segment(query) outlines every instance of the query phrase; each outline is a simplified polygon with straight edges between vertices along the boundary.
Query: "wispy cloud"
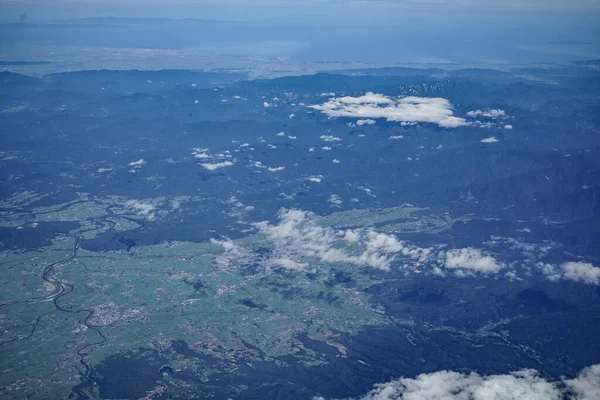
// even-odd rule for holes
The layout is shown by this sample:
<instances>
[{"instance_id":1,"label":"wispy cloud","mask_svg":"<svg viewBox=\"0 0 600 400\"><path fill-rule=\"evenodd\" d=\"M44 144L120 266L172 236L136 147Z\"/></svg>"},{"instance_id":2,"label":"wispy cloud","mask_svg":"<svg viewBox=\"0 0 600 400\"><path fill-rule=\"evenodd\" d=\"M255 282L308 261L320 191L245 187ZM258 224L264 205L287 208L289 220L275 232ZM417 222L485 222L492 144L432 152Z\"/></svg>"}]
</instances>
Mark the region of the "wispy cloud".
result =
<instances>
[{"instance_id":1,"label":"wispy cloud","mask_svg":"<svg viewBox=\"0 0 600 400\"><path fill-rule=\"evenodd\" d=\"M499 118L504 118L508 117L505 111L500 109L489 109L485 110L477 110L469 111L466 115L469 117L479 117L496 119Z\"/></svg>"},{"instance_id":2,"label":"wispy cloud","mask_svg":"<svg viewBox=\"0 0 600 400\"><path fill-rule=\"evenodd\" d=\"M128 165L134 168L138 168L138 169L142 167L142 166L146 164L146 161L143 159L139 159L139 160L131 162Z\"/></svg>"},{"instance_id":3,"label":"wispy cloud","mask_svg":"<svg viewBox=\"0 0 600 400\"><path fill-rule=\"evenodd\" d=\"M411 250L391 235L368 229L344 230L336 230L332 228L320 226L316 215L305 211L299 210L281 209L278 215L278 221L272 224L267 221L255 224L260 233L264 234L274 245L277 254L293 261L299 265L308 264L312 260L328 263L344 263L371 267L383 270L388 270L396 255L410 256L407 250L407 254L403 254L403 249Z\"/></svg>"},{"instance_id":4,"label":"wispy cloud","mask_svg":"<svg viewBox=\"0 0 600 400\"><path fill-rule=\"evenodd\" d=\"M125 202L125 206L136 214L144 217L149 220L154 220L156 216L155 217L156 206L152 203L136 200L129 200Z\"/></svg>"},{"instance_id":5,"label":"wispy cloud","mask_svg":"<svg viewBox=\"0 0 600 400\"><path fill-rule=\"evenodd\" d=\"M341 141L342 139L338 137L336 137L332 135L321 135L320 138L321 139L326 142L334 142Z\"/></svg>"}]
</instances>

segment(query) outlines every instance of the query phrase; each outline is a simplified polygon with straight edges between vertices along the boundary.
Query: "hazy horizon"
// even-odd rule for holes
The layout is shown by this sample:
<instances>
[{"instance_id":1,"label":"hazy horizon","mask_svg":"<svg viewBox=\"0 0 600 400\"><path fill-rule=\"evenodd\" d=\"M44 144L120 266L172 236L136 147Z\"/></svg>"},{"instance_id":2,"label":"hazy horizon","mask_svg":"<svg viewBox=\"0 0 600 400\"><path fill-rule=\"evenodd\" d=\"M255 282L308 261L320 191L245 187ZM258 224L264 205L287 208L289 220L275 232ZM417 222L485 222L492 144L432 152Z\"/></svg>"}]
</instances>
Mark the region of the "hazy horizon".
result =
<instances>
[{"instance_id":1,"label":"hazy horizon","mask_svg":"<svg viewBox=\"0 0 600 400\"><path fill-rule=\"evenodd\" d=\"M95 68L114 68L118 61L89 65L81 59L82 53L97 52L96 60L108 60L107 49L113 49L122 57L121 49L144 49L170 53L161 55L161 61L170 57L181 60L168 65L183 68L189 67L184 61L192 55L205 58L209 56L287 58L293 63L366 63L372 65L396 65L408 62L454 64L504 64L559 63L600 58L600 47L596 39L600 36L600 1L578 1L577 7L563 8L564 2L531 2L415 1L310 1L306 2L292 1L186 1L166 2L72 0L47 2L33 1L0 1L0 56L2 60L55 61L60 53L60 62L69 64L60 69ZM139 22L112 21L113 27L90 23L84 26L66 25L63 21L81 18L107 18L142 18ZM220 25L188 24L178 19L191 19L231 21ZM224 63L213 58L208 64L213 68L236 67L235 63ZM153 69L152 63L141 62L132 66L142 69ZM175 18L168 24L144 18Z\"/></svg>"}]
</instances>

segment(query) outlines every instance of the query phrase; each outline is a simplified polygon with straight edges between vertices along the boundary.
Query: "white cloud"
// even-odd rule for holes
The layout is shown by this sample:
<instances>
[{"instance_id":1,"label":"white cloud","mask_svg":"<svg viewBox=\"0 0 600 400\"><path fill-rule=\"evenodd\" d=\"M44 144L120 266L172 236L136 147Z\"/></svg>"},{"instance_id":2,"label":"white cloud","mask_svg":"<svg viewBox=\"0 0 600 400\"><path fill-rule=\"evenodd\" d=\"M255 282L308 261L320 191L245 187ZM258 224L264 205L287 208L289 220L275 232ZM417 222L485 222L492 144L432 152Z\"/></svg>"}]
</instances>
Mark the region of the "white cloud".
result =
<instances>
[{"instance_id":1,"label":"white cloud","mask_svg":"<svg viewBox=\"0 0 600 400\"><path fill-rule=\"evenodd\" d=\"M393 236L383 233L378 233L372 230L367 232L366 237L366 250L359 256L359 260L368 265L380 266L384 269L389 269L389 257L395 253L400 252L403 248L402 244Z\"/></svg>"},{"instance_id":2,"label":"white cloud","mask_svg":"<svg viewBox=\"0 0 600 400\"><path fill-rule=\"evenodd\" d=\"M340 160L336 159L333 159L332 162L338 164L340 163Z\"/></svg>"},{"instance_id":3,"label":"white cloud","mask_svg":"<svg viewBox=\"0 0 600 400\"><path fill-rule=\"evenodd\" d=\"M448 100L443 98L429 98L409 96L395 99L379 94L369 92L362 96L352 97L331 98L324 104L308 106L332 117L371 118L384 118L389 121L402 122L407 124L421 122L438 124L443 127L456 127L470 124L465 119L454 116L452 106Z\"/></svg>"},{"instance_id":4,"label":"white cloud","mask_svg":"<svg viewBox=\"0 0 600 400\"><path fill-rule=\"evenodd\" d=\"M558 274L557 268L553 265L548 263L541 262L541 261L536 264L536 266L542 273L544 275L550 280L552 281L556 281L560 280L562 276L559 272Z\"/></svg>"},{"instance_id":5,"label":"white cloud","mask_svg":"<svg viewBox=\"0 0 600 400\"><path fill-rule=\"evenodd\" d=\"M269 147L271 149L276 149L277 147L277 146L270 144L268 144L267 147Z\"/></svg>"},{"instance_id":6,"label":"white cloud","mask_svg":"<svg viewBox=\"0 0 600 400\"><path fill-rule=\"evenodd\" d=\"M131 166L135 168L140 168L147 162L143 159L141 159L136 161L135 161L128 164L130 166Z\"/></svg>"},{"instance_id":7,"label":"white cloud","mask_svg":"<svg viewBox=\"0 0 600 400\"><path fill-rule=\"evenodd\" d=\"M202 159L207 159L212 157L208 154L209 149L207 148L193 148L192 154L195 158Z\"/></svg>"},{"instance_id":8,"label":"white cloud","mask_svg":"<svg viewBox=\"0 0 600 400\"><path fill-rule=\"evenodd\" d=\"M222 241L212 238L211 237L210 241L212 244L223 247L224 251L230 251L235 250L237 246L234 243L234 242L229 239L223 240Z\"/></svg>"},{"instance_id":9,"label":"white cloud","mask_svg":"<svg viewBox=\"0 0 600 400\"><path fill-rule=\"evenodd\" d=\"M327 263L344 263L372 267L388 271L396 255L402 254L406 246L391 235L363 229L349 230L335 230L329 227L320 226L316 214L299 210L281 209L278 215L278 221L275 225L265 221L254 225L275 244L276 259L287 258L300 264L299 259L312 258ZM341 247L343 243L352 245L352 249ZM337 202L339 198L337 196L332 199Z\"/></svg>"},{"instance_id":10,"label":"white cloud","mask_svg":"<svg viewBox=\"0 0 600 400\"><path fill-rule=\"evenodd\" d=\"M326 146L322 147L322 150L327 151L333 150L331 149L333 148Z\"/></svg>"},{"instance_id":11,"label":"white cloud","mask_svg":"<svg viewBox=\"0 0 600 400\"><path fill-rule=\"evenodd\" d=\"M390 136L389 139L394 140L403 139L403 135L393 135L395 136Z\"/></svg>"},{"instance_id":12,"label":"white cloud","mask_svg":"<svg viewBox=\"0 0 600 400\"><path fill-rule=\"evenodd\" d=\"M319 183L322 181L322 178L316 177L311 177L307 179L310 180L308 181Z\"/></svg>"},{"instance_id":13,"label":"white cloud","mask_svg":"<svg viewBox=\"0 0 600 400\"><path fill-rule=\"evenodd\" d=\"M343 202L338 195L334 194L331 194L328 200L329 204L330 203L337 206L341 205Z\"/></svg>"},{"instance_id":14,"label":"white cloud","mask_svg":"<svg viewBox=\"0 0 600 400\"><path fill-rule=\"evenodd\" d=\"M280 266L287 269L294 270L304 270L308 265L308 263L300 263L293 260L289 258L281 257L283 258L277 258L270 261L271 266Z\"/></svg>"},{"instance_id":15,"label":"white cloud","mask_svg":"<svg viewBox=\"0 0 600 400\"><path fill-rule=\"evenodd\" d=\"M489 109L487 110L479 110L469 111L466 115L469 117L480 117L496 119L499 118L506 118L507 116L505 111L504 110L496 109Z\"/></svg>"},{"instance_id":16,"label":"white cloud","mask_svg":"<svg viewBox=\"0 0 600 400\"><path fill-rule=\"evenodd\" d=\"M359 399L364 400L516 400L561 400L565 399L582 400L594 400L600 398L600 363L582 369L576 378L571 379L549 380L544 378L534 369L524 369L506 374L490 375L481 375L477 373L464 373L446 370L421 374L413 378L401 378L385 383L376 384L372 390ZM321 396L315 399L325 400Z\"/></svg>"},{"instance_id":17,"label":"white cloud","mask_svg":"<svg viewBox=\"0 0 600 400\"><path fill-rule=\"evenodd\" d=\"M286 135L285 132L280 132L275 135L281 137L282 137Z\"/></svg>"},{"instance_id":18,"label":"white cloud","mask_svg":"<svg viewBox=\"0 0 600 400\"><path fill-rule=\"evenodd\" d=\"M537 371L531 369L519 371L504 375L498 375L482 376L476 373L467 374L451 371L440 371L428 374L422 374L413 379L409 378L403 378L382 384L377 384L374 389L361 399L366 400L458 400L518 400L522 399L537 400L558 400L562 398L561 392L556 385L539 376Z\"/></svg>"},{"instance_id":19,"label":"white cloud","mask_svg":"<svg viewBox=\"0 0 600 400\"><path fill-rule=\"evenodd\" d=\"M561 265L563 279L566 279L584 283L591 284L600 285L600 268L594 267L591 263L575 262L568 262Z\"/></svg>"},{"instance_id":20,"label":"white cloud","mask_svg":"<svg viewBox=\"0 0 600 400\"><path fill-rule=\"evenodd\" d=\"M576 378L565 381L566 385L574 392L576 399L583 400L593 400L600 399L600 364L596 364L583 369Z\"/></svg>"},{"instance_id":21,"label":"white cloud","mask_svg":"<svg viewBox=\"0 0 600 400\"><path fill-rule=\"evenodd\" d=\"M544 275L550 280L555 282L562 279L566 280L570 280L587 284L600 285L600 268L594 267L591 263L577 262L567 262L557 266L539 261L536 266L541 272Z\"/></svg>"},{"instance_id":22,"label":"white cloud","mask_svg":"<svg viewBox=\"0 0 600 400\"><path fill-rule=\"evenodd\" d=\"M268 108L272 105L266 102L263 103L264 108Z\"/></svg>"},{"instance_id":23,"label":"white cloud","mask_svg":"<svg viewBox=\"0 0 600 400\"><path fill-rule=\"evenodd\" d=\"M483 139L479 142L484 143L495 143L499 141L496 137L489 137L484 139Z\"/></svg>"},{"instance_id":24,"label":"white cloud","mask_svg":"<svg viewBox=\"0 0 600 400\"><path fill-rule=\"evenodd\" d=\"M360 239L360 230L356 229L352 230L351 229L347 229L344 233L344 240L349 243L358 243Z\"/></svg>"},{"instance_id":25,"label":"white cloud","mask_svg":"<svg viewBox=\"0 0 600 400\"><path fill-rule=\"evenodd\" d=\"M234 163L230 161L223 161L225 162L211 163L205 163L201 164L202 167L208 170L214 170L225 167L234 165Z\"/></svg>"},{"instance_id":26,"label":"white cloud","mask_svg":"<svg viewBox=\"0 0 600 400\"><path fill-rule=\"evenodd\" d=\"M528 260L534 262L539 260L546 256L554 246L554 242L544 241L537 243L531 243L523 241L524 240L509 237L491 236L491 240L483 243L492 246L496 246L500 245L504 246L508 246L512 249L521 251L523 256ZM523 232L532 232L527 228L518 231Z\"/></svg>"},{"instance_id":27,"label":"white cloud","mask_svg":"<svg viewBox=\"0 0 600 400\"><path fill-rule=\"evenodd\" d=\"M268 171L272 172L276 172L281 171L285 169L285 167L281 166L283 167L270 167L269 166Z\"/></svg>"},{"instance_id":28,"label":"white cloud","mask_svg":"<svg viewBox=\"0 0 600 400\"><path fill-rule=\"evenodd\" d=\"M296 115L292 113L292 114L289 115L289 119L293 119Z\"/></svg>"},{"instance_id":29,"label":"white cloud","mask_svg":"<svg viewBox=\"0 0 600 400\"><path fill-rule=\"evenodd\" d=\"M513 129L513 125L507 124L508 125L504 125L504 129L508 130L512 130Z\"/></svg>"},{"instance_id":30,"label":"white cloud","mask_svg":"<svg viewBox=\"0 0 600 400\"><path fill-rule=\"evenodd\" d=\"M371 119L365 119L363 120L357 120L356 125L360 126L367 125L372 125L376 123L376 121Z\"/></svg>"},{"instance_id":31,"label":"white cloud","mask_svg":"<svg viewBox=\"0 0 600 400\"><path fill-rule=\"evenodd\" d=\"M336 137L332 135L321 135L320 138L321 139L326 142L332 142L341 141L342 139L338 137Z\"/></svg>"},{"instance_id":32,"label":"white cloud","mask_svg":"<svg viewBox=\"0 0 600 400\"><path fill-rule=\"evenodd\" d=\"M230 239L225 238L225 240L210 239L211 243L216 246L222 247L224 252L215 257L215 263L217 268L223 270L237 270L243 266L245 261L251 260L254 255L250 250L238 245Z\"/></svg>"},{"instance_id":33,"label":"white cloud","mask_svg":"<svg viewBox=\"0 0 600 400\"><path fill-rule=\"evenodd\" d=\"M140 201L136 200L129 200L125 202L125 206L137 214L145 217L149 220L155 220L155 215L154 211L156 210L156 206L154 204Z\"/></svg>"},{"instance_id":34,"label":"white cloud","mask_svg":"<svg viewBox=\"0 0 600 400\"><path fill-rule=\"evenodd\" d=\"M367 92L364 96L355 97L347 96L335 99L334 100L338 101L345 104L391 104L395 102L390 98L381 94L376 94L371 92Z\"/></svg>"},{"instance_id":35,"label":"white cloud","mask_svg":"<svg viewBox=\"0 0 600 400\"><path fill-rule=\"evenodd\" d=\"M493 257L482 252L481 250L472 248L463 248L450 250L445 253L444 266L445 268L450 269L462 274L472 272L477 272L486 274L498 272L502 268Z\"/></svg>"},{"instance_id":36,"label":"white cloud","mask_svg":"<svg viewBox=\"0 0 600 400\"><path fill-rule=\"evenodd\" d=\"M292 140L296 140L297 138L297 136L290 135L289 134L288 139Z\"/></svg>"},{"instance_id":37,"label":"white cloud","mask_svg":"<svg viewBox=\"0 0 600 400\"><path fill-rule=\"evenodd\" d=\"M211 157L211 156L206 153L197 153L193 154L195 158L202 159L212 158Z\"/></svg>"},{"instance_id":38,"label":"white cloud","mask_svg":"<svg viewBox=\"0 0 600 400\"><path fill-rule=\"evenodd\" d=\"M463 278L483 274L487 276L494 276L504 270L504 276L515 275L510 264L501 263L488 253L474 248L443 250L444 245L440 245L424 248L399 240L395 236L366 228L348 229L338 230L321 225L319 218L315 214L299 210L281 209L278 215L278 221L274 223L264 222L254 224L258 231L266 236L273 244L274 248L269 257L261 261L268 269L276 259L289 259L298 264L287 263L290 269L300 268L311 259L326 263L341 263L373 267L384 270L389 270L393 262L398 258L402 263L397 266L407 272L424 273L445 276L449 274ZM334 207L340 207L344 202L337 194L331 194L327 201ZM313 182L319 182L322 176L304 178ZM288 200L294 198L283 193L279 194ZM487 243L504 243L497 241ZM351 202L359 202L354 198Z\"/></svg>"},{"instance_id":39,"label":"white cloud","mask_svg":"<svg viewBox=\"0 0 600 400\"><path fill-rule=\"evenodd\" d=\"M471 123L473 124L470 125L481 128L485 128L489 129L495 126L496 125L492 122L482 122L478 120L475 121Z\"/></svg>"},{"instance_id":40,"label":"white cloud","mask_svg":"<svg viewBox=\"0 0 600 400\"><path fill-rule=\"evenodd\" d=\"M375 198L376 196L372 191L371 189L363 186L360 186L359 189L362 190L368 195Z\"/></svg>"},{"instance_id":41,"label":"white cloud","mask_svg":"<svg viewBox=\"0 0 600 400\"><path fill-rule=\"evenodd\" d=\"M313 147L312 147L307 150L310 152L314 152L315 148Z\"/></svg>"}]
</instances>

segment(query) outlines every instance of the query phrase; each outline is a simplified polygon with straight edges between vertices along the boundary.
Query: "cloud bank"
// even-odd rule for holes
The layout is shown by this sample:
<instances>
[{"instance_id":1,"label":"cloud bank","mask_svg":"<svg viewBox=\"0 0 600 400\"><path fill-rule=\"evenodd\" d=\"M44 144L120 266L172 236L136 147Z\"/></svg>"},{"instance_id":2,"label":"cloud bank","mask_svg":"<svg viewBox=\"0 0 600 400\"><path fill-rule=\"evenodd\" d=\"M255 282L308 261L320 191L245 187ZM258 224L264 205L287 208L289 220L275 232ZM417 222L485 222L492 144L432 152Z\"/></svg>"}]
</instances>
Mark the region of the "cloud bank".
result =
<instances>
[{"instance_id":1,"label":"cloud bank","mask_svg":"<svg viewBox=\"0 0 600 400\"><path fill-rule=\"evenodd\" d=\"M568 280L585 284L600 285L600 269L589 263L579 262L567 262L560 265L554 265L543 262L555 245L551 241L540 244L528 243L516 238L492 236L490 240L482 244L495 250L493 254L490 250L471 247L447 249L444 244L421 247L407 241L398 240L393 234L378 232L371 228L337 229L323 225L320 218L316 214L298 209L280 209L275 222L264 221L253 225L259 233L265 236L273 250L267 259L260 261L267 269L278 266L295 270L315 268L315 262L321 264L339 263L364 267L370 267L386 271L393 268L410 273L418 273L446 278L490 278L519 279L519 267L527 274L531 273L531 268L537 269L542 276L551 281ZM494 254L506 248L520 252L519 261L499 259ZM331 207L340 207L345 203L339 195L331 194L327 200ZM322 176L304 178L310 182L321 182ZM244 249L244 259L248 259L252 253L249 249ZM369 195L373 195L369 188L360 187Z\"/></svg>"},{"instance_id":2,"label":"cloud bank","mask_svg":"<svg viewBox=\"0 0 600 400\"><path fill-rule=\"evenodd\" d=\"M505 374L483 376L476 373L462 373L451 371L440 371L432 373L419 375L414 378L402 378L385 383L375 385L374 389L360 399L365 400L430 400L434 399L449 400L519 400L523 399L534 400L560 400L566 398L583 400L600 399L600 363L583 369L576 378L569 380L549 381L540 376L535 369L526 369Z\"/></svg>"},{"instance_id":3,"label":"cloud bank","mask_svg":"<svg viewBox=\"0 0 600 400\"><path fill-rule=\"evenodd\" d=\"M254 226L273 243L278 258L290 259L300 265L306 264L311 259L326 263L342 263L373 267L388 272L395 261L399 261L398 267L417 270L427 265L430 273L441 276L452 275L458 277L498 274L505 267L491 255L479 249L467 248L443 250L438 246L423 248L398 239L392 235L376 231L370 228L345 229L335 229L320 225L318 216L310 212L294 209L281 209L278 214L278 220L274 224L264 220ZM339 196L332 194L327 201L334 207L339 207L343 202Z\"/></svg>"}]
</instances>

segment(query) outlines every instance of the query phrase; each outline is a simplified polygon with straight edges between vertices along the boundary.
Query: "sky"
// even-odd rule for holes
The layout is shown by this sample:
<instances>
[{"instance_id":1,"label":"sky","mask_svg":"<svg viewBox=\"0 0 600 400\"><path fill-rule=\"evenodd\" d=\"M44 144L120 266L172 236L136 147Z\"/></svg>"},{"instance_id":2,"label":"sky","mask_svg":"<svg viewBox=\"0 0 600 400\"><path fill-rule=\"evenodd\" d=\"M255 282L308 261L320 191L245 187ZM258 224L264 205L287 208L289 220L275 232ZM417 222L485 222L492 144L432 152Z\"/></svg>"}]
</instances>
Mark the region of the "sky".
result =
<instances>
[{"instance_id":1,"label":"sky","mask_svg":"<svg viewBox=\"0 0 600 400\"><path fill-rule=\"evenodd\" d=\"M419 8L434 12L440 12L444 10L460 10L464 12L481 12L503 9L506 13L531 9L543 12L554 10L588 10L600 11L600 0L408 0L29 0L0 0L0 18L4 21L18 21L18 16L23 12L27 12L31 20L64 19L101 16L134 17L200 18L211 19L240 20L253 20L299 17L323 17L336 15L355 17L365 12L370 16L394 14L403 11L407 12Z\"/></svg>"},{"instance_id":2,"label":"sky","mask_svg":"<svg viewBox=\"0 0 600 400\"><path fill-rule=\"evenodd\" d=\"M18 23L21 14L26 13L28 25L91 17L162 18L188 18L242 22L248 25L232 25L218 30L194 29L182 25L166 27L158 23L147 24L144 28L129 31L127 35L108 29L104 31L52 32L5 28L0 34L0 46L18 46L26 50L25 44L98 46L124 48L196 49L230 54L287 57L294 57L300 60L323 61L395 63L415 60L419 62L489 62L510 63L555 62L600 58L600 0L327 0L55 0L0 0L0 23Z\"/></svg>"}]
</instances>

